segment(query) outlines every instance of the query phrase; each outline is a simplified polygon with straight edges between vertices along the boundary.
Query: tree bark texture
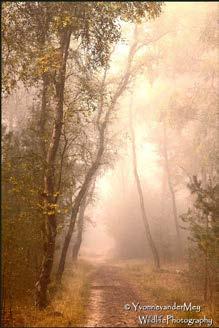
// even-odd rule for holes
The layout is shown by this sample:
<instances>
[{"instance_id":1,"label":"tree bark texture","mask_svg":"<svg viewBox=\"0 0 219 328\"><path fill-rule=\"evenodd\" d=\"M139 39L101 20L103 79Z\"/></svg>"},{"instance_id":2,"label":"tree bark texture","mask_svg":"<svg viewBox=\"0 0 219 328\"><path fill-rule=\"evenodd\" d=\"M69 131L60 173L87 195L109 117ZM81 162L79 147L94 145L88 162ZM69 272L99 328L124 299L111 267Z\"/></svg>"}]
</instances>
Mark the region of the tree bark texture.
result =
<instances>
[{"instance_id":1,"label":"tree bark texture","mask_svg":"<svg viewBox=\"0 0 219 328\"><path fill-rule=\"evenodd\" d=\"M99 168L104 150L105 142L105 137L106 129L109 123L109 119L111 114L114 109L119 98L125 90L130 80L131 74L132 60L137 50L137 43L134 41L130 49L126 68L124 73L118 84L118 86L113 97L112 98L111 103L106 111L102 122L100 122L101 117L104 113L104 107L103 102L104 94L104 90L107 68L105 68L102 84L100 98L99 111L97 117L97 122L96 122L99 133L99 141L97 153L96 157L93 163L87 173L85 177L84 182L78 194L75 199L72 209L69 227L65 238L58 269L56 277L57 283L60 283L63 275L67 253L72 235L74 230L77 216L82 200L85 195L94 176Z\"/></svg>"},{"instance_id":2,"label":"tree bark texture","mask_svg":"<svg viewBox=\"0 0 219 328\"><path fill-rule=\"evenodd\" d=\"M47 164L44 176L44 207L46 212L45 216L44 251L40 274L39 278L36 284L36 306L41 309L45 308L48 304L47 293L48 287L50 280L53 263L55 249L56 232L56 227L57 229L55 206L58 198L54 194L55 190L55 165L57 153L61 136L62 129L63 111L64 93L66 70L71 31L67 29L60 34L60 47L59 51L60 59L60 64L57 70L57 75L54 82L55 86L55 113L54 124L51 139L47 153L46 164Z\"/></svg>"}]
</instances>

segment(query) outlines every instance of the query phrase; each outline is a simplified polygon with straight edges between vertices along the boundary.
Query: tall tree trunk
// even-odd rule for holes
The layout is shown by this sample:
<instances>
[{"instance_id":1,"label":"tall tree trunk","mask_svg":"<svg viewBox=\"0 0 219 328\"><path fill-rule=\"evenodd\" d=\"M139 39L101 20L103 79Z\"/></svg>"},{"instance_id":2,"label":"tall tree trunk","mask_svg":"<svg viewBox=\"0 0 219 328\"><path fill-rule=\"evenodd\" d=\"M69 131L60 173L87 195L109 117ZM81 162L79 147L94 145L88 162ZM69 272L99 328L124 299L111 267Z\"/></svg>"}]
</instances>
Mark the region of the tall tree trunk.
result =
<instances>
[{"instance_id":1,"label":"tall tree trunk","mask_svg":"<svg viewBox=\"0 0 219 328\"><path fill-rule=\"evenodd\" d=\"M45 219L44 249L43 259L39 278L36 284L36 306L41 309L45 308L48 304L47 295L48 286L50 282L52 268L55 249L56 231L57 224L56 221L56 217L55 206L57 202L57 197L54 195L55 191L55 165L57 152L59 145L62 130L63 110L64 93L66 69L71 32L67 29L62 32L60 38L60 66L57 73L55 84L56 93L55 94L55 120L51 139L47 155L47 165L44 176L44 207L46 212Z\"/></svg>"},{"instance_id":2,"label":"tall tree trunk","mask_svg":"<svg viewBox=\"0 0 219 328\"><path fill-rule=\"evenodd\" d=\"M161 198L160 211L162 219L165 215L165 203L167 188L167 178L166 173L167 172L163 171L162 183Z\"/></svg>"},{"instance_id":3,"label":"tall tree trunk","mask_svg":"<svg viewBox=\"0 0 219 328\"><path fill-rule=\"evenodd\" d=\"M85 196L82 201L79 211L78 222L78 229L77 234L76 241L73 247L72 254L72 258L74 262L76 262L78 258L78 256L82 241L82 237L84 224L84 217L86 206L86 196Z\"/></svg>"},{"instance_id":4,"label":"tall tree trunk","mask_svg":"<svg viewBox=\"0 0 219 328\"><path fill-rule=\"evenodd\" d=\"M169 189L171 197L172 204L172 208L174 220L176 232L177 233L178 249L180 254L180 258L182 255L182 246L180 230L178 221L178 217L177 210L175 193L172 182L170 170L169 166L169 162L167 146L167 143L166 126L164 121L163 128L163 138L164 154L165 166L167 177Z\"/></svg>"},{"instance_id":5,"label":"tall tree trunk","mask_svg":"<svg viewBox=\"0 0 219 328\"><path fill-rule=\"evenodd\" d=\"M165 212L166 208L165 205L166 205L167 179L166 173L167 172L163 171L162 182L161 192L160 199L160 215L159 217L161 221L159 222L158 221L158 226L159 238L161 247L160 256L162 257L163 261L163 262L167 262L170 256L168 248L166 247L166 243L167 237L166 232L164 233L163 227L160 223L163 222L166 213Z\"/></svg>"},{"instance_id":6,"label":"tall tree trunk","mask_svg":"<svg viewBox=\"0 0 219 328\"><path fill-rule=\"evenodd\" d=\"M40 117L39 124L39 129L41 146L41 150L43 158L46 158L46 145L45 141L46 135L45 137L45 132L47 117L47 109L48 97L49 79L46 73L44 73L43 78L42 96L41 105Z\"/></svg>"},{"instance_id":7,"label":"tall tree trunk","mask_svg":"<svg viewBox=\"0 0 219 328\"><path fill-rule=\"evenodd\" d=\"M110 114L112 113L119 98L125 90L130 79L132 62L134 56L137 48L137 43L134 41L130 49L126 69L119 83L108 109L107 110L102 123L100 123L101 115L103 115L103 107L104 89L107 69L106 65L103 78L100 96L100 101L99 112L97 116L97 126L99 133L99 142L97 154L95 160L86 174L84 182L78 194L75 199L72 209L69 227L68 231L65 238L58 269L56 277L57 283L60 283L61 281L64 270L67 253L70 242L74 229L77 215L83 198L88 189L91 182L99 167L104 150L105 136L105 132L106 128L109 123Z\"/></svg>"},{"instance_id":8,"label":"tall tree trunk","mask_svg":"<svg viewBox=\"0 0 219 328\"><path fill-rule=\"evenodd\" d=\"M72 209L69 227L66 235L65 238L61 254L59 265L56 276L56 280L59 284L61 281L65 266L66 259L67 253L72 235L74 230L77 216L81 203L88 189L91 182L99 167L102 156L104 150L105 130L106 126L105 121L102 126L100 131L99 144L99 148L95 160L88 171L83 184L78 194L75 199Z\"/></svg>"},{"instance_id":9,"label":"tall tree trunk","mask_svg":"<svg viewBox=\"0 0 219 328\"><path fill-rule=\"evenodd\" d=\"M131 105L130 108L130 121L131 139L132 149L133 165L134 175L137 187L138 192L141 211L147 239L149 243L153 257L155 269L159 270L160 268L160 261L157 249L151 234L150 228L147 217L145 207L143 195L140 179L138 173L137 164L136 147L135 140L135 136L132 119Z\"/></svg>"},{"instance_id":10,"label":"tall tree trunk","mask_svg":"<svg viewBox=\"0 0 219 328\"><path fill-rule=\"evenodd\" d=\"M206 214L205 221L206 236L205 249L204 255L205 257L204 276L204 301L209 302L210 288L209 278L210 274L210 270L209 255L208 246L209 230L209 226L208 217ZM207 173L204 167L201 168L202 187L205 189L207 185Z\"/></svg>"},{"instance_id":11,"label":"tall tree trunk","mask_svg":"<svg viewBox=\"0 0 219 328\"><path fill-rule=\"evenodd\" d=\"M62 277L64 271L67 253L71 239L75 226L76 220L81 203L87 192L89 188L91 182L99 167L100 163L104 150L105 132L109 117L111 108L109 108L101 125L99 123L100 118L103 112L103 92L105 83L106 75L106 69L105 69L103 78L102 82L100 98L100 104L99 111L97 117L97 126L99 134L99 144L98 144L96 157L94 161L88 171L85 177L84 181L80 190L78 194L75 199L74 204L72 208L70 222L68 230L64 240L64 244L63 245L59 264L56 276L56 282L60 284Z\"/></svg>"},{"instance_id":12,"label":"tall tree trunk","mask_svg":"<svg viewBox=\"0 0 219 328\"><path fill-rule=\"evenodd\" d=\"M218 236L219 230L219 210L217 206L216 212L215 210L213 221L212 219L213 229L216 237L218 238L215 238L214 246L215 254L213 258L213 264L212 262L213 268L213 279L211 279L212 297L211 296L213 312L216 321L219 322L219 310L218 312L219 306L219 299L218 295L219 285L219 264L218 266L219 260L219 240ZM217 178L217 183L215 187L215 203L219 205L219 186L218 175ZM218 154L219 152L219 142L217 146ZM216 122L219 123L219 111L218 113L218 122ZM218 128L219 128L219 124L218 124Z\"/></svg>"}]
</instances>

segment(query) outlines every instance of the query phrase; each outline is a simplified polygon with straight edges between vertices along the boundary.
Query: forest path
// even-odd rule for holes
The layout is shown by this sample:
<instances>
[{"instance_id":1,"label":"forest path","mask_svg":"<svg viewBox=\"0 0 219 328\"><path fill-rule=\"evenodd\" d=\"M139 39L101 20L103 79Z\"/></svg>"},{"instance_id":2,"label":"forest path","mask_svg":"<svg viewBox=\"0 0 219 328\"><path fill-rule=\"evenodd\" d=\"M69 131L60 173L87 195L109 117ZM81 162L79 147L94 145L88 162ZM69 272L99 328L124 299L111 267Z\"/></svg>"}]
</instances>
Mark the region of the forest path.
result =
<instances>
[{"instance_id":1,"label":"forest path","mask_svg":"<svg viewBox=\"0 0 219 328\"><path fill-rule=\"evenodd\" d=\"M119 266L106 264L96 264L95 269L90 278L91 289L90 298L87 311L89 315L86 325L86 327L138 327L139 325L138 312L125 310L124 306L128 304L140 302L142 301L139 296L135 286L130 284Z\"/></svg>"}]
</instances>

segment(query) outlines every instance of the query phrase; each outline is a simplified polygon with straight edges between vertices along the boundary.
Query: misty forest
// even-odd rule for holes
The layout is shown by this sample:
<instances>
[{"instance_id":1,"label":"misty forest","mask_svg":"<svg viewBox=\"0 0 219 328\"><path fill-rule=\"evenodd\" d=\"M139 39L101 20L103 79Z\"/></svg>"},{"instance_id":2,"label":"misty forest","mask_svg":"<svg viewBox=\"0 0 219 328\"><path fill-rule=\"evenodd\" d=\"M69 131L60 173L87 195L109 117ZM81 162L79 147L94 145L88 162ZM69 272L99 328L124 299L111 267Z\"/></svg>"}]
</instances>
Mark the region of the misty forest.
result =
<instances>
[{"instance_id":1,"label":"misty forest","mask_svg":"<svg viewBox=\"0 0 219 328\"><path fill-rule=\"evenodd\" d=\"M218 97L219 67L219 2L129 2L83 1L79 2L5 1L2 6L2 103L3 107L2 128L2 326L7 327L188 327L217 327L219 321L218 222L219 185L218 178L219 145L217 136L219 127Z\"/></svg>"}]
</instances>

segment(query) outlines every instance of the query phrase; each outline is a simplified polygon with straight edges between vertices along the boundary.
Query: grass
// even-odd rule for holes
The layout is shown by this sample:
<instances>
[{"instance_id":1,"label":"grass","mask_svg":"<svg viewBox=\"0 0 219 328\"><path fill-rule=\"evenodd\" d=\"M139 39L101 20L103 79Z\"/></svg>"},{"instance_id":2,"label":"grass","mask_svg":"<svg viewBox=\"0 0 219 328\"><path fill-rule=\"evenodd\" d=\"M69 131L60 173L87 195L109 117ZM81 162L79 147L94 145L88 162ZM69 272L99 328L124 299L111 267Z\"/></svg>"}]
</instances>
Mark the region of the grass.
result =
<instances>
[{"instance_id":1,"label":"grass","mask_svg":"<svg viewBox=\"0 0 219 328\"><path fill-rule=\"evenodd\" d=\"M152 314L164 314L162 315L172 314L176 318L191 318L195 319L203 317L205 315L209 318L213 317L209 313L203 301L203 296L199 290L189 284L189 278L187 277L185 268L181 267L174 267L173 265L167 266L162 270L158 271L154 271L152 267L148 266L142 261L137 261L135 260L121 264L121 269L126 277L130 282L131 284L135 284L141 299L145 299L145 304L151 305L155 304L160 305L173 305L175 301L178 304L191 303L194 305L201 305L201 312L177 311L172 312L166 311L161 311ZM176 323L171 326L182 327L182 323L178 324ZM180 269L180 275L176 269Z\"/></svg>"},{"instance_id":2,"label":"grass","mask_svg":"<svg viewBox=\"0 0 219 328\"><path fill-rule=\"evenodd\" d=\"M82 325L86 322L86 306L89 296L89 288L88 277L92 269L91 265L84 261L80 261L74 270L66 270L61 287L58 290L50 304L46 309L47 310L40 311L35 308L33 304L33 299L17 302L17 304L13 306L12 320L4 327L64 327Z\"/></svg>"}]
</instances>

